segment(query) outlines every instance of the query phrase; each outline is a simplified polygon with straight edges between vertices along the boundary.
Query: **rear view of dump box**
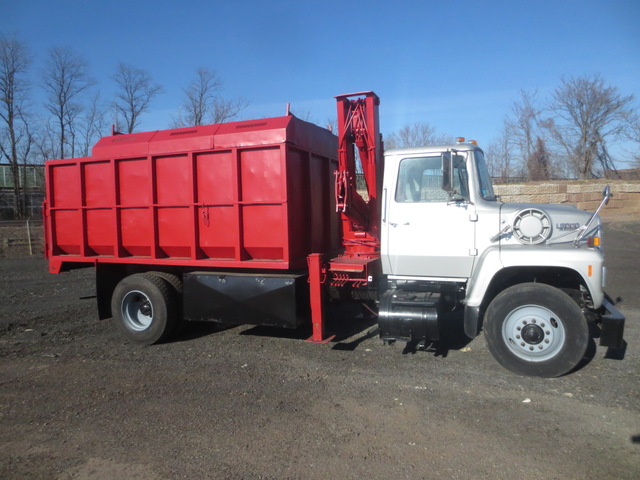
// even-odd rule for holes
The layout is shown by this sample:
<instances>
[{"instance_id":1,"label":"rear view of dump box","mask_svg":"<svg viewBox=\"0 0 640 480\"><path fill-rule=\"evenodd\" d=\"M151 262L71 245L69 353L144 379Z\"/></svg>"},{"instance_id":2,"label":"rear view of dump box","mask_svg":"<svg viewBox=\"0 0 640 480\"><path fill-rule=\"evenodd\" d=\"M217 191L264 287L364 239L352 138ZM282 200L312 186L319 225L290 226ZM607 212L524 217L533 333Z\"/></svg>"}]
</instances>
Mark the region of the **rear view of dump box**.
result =
<instances>
[{"instance_id":1,"label":"rear view of dump box","mask_svg":"<svg viewBox=\"0 0 640 480\"><path fill-rule=\"evenodd\" d=\"M336 137L327 130L290 116L259 120L105 137L95 145L91 157L50 161L46 167L47 196L45 204L46 250L52 273L72 267L72 263L126 263L215 268L288 269L306 268L306 256L313 252L332 252L339 248L340 236L333 186L337 147Z\"/></svg>"}]
</instances>

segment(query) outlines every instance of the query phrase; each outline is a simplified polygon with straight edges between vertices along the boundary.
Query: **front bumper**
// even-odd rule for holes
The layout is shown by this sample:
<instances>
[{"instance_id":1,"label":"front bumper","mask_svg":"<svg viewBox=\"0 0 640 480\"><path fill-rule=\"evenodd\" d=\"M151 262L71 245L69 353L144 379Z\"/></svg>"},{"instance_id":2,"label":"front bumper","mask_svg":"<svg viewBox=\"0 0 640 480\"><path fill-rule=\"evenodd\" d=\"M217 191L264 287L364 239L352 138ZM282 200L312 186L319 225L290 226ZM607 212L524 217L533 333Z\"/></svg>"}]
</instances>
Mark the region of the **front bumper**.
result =
<instances>
[{"instance_id":1,"label":"front bumper","mask_svg":"<svg viewBox=\"0 0 640 480\"><path fill-rule=\"evenodd\" d=\"M616 348L622 348L624 345L623 334L624 332L625 318L615 307L609 297L605 295L602 304L602 309L606 312L601 314L600 331L600 339L599 344L602 346Z\"/></svg>"}]
</instances>

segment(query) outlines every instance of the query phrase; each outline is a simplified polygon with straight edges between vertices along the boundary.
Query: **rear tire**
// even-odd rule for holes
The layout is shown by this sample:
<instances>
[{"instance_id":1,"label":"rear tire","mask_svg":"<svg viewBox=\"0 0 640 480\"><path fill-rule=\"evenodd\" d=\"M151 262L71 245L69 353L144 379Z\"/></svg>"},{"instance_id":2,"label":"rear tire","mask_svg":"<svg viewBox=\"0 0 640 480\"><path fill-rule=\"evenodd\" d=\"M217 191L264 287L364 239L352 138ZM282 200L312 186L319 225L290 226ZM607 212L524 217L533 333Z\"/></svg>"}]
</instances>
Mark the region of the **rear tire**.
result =
<instances>
[{"instance_id":1,"label":"rear tire","mask_svg":"<svg viewBox=\"0 0 640 480\"><path fill-rule=\"evenodd\" d=\"M166 280L152 273L143 273L128 276L121 280L115 288L112 298L111 308L114 320L120 331L129 339L138 343L150 345L167 339L173 332L177 319L177 304L170 285Z\"/></svg>"},{"instance_id":2,"label":"rear tire","mask_svg":"<svg viewBox=\"0 0 640 480\"><path fill-rule=\"evenodd\" d=\"M185 322L183 318L183 305L182 301L183 297L183 283L180 277L175 274L164 272L152 271L154 272L149 272L165 280L170 285L176 312L174 329L173 331L173 335L179 335L185 330Z\"/></svg>"},{"instance_id":3,"label":"rear tire","mask_svg":"<svg viewBox=\"0 0 640 480\"><path fill-rule=\"evenodd\" d=\"M568 373L578 365L584 356L589 342L589 332L587 323L580 308L570 296L558 289L545 284L533 283L526 283L513 286L503 291L490 303L485 316L485 337L490 351L494 357L502 366L519 375L546 377L556 377Z\"/></svg>"}]
</instances>

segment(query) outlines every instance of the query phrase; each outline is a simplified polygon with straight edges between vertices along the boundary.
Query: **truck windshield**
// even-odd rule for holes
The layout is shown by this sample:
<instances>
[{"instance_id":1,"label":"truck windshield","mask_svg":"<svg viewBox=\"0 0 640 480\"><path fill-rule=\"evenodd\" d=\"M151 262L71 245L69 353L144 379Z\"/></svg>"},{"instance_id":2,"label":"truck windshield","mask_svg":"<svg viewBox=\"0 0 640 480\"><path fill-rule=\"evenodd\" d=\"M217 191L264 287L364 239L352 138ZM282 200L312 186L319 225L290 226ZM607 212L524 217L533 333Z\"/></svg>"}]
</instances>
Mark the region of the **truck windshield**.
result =
<instances>
[{"instance_id":1,"label":"truck windshield","mask_svg":"<svg viewBox=\"0 0 640 480\"><path fill-rule=\"evenodd\" d=\"M476 164L478 173L480 192L481 197L486 200L494 201L497 199L494 193L489 173L484 156L483 152L479 150L475 150Z\"/></svg>"}]
</instances>

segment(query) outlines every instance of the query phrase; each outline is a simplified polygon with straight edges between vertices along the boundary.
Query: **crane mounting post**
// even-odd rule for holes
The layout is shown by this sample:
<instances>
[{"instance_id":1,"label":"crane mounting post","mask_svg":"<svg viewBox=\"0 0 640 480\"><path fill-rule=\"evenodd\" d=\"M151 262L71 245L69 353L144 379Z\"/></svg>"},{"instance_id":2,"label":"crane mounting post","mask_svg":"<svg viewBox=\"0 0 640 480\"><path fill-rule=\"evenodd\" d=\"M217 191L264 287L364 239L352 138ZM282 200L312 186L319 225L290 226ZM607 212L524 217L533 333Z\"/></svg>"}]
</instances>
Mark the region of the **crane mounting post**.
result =
<instances>
[{"instance_id":1,"label":"crane mounting post","mask_svg":"<svg viewBox=\"0 0 640 480\"><path fill-rule=\"evenodd\" d=\"M379 130L378 106L380 102L379 98L373 91L362 92L337 96L338 132L338 166L335 189L337 210L341 215L344 251L342 255L330 261L329 270L332 274L332 285L337 286L366 286L371 280L371 275L380 271L380 196L382 187L383 153L382 139ZM365 187L358 190L357 179L359 158Z\"/></svg>"}]
</instances>

